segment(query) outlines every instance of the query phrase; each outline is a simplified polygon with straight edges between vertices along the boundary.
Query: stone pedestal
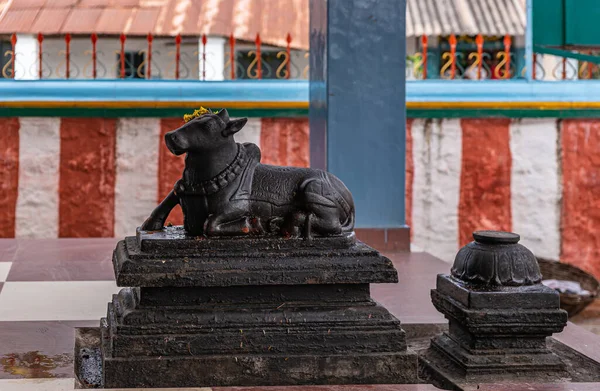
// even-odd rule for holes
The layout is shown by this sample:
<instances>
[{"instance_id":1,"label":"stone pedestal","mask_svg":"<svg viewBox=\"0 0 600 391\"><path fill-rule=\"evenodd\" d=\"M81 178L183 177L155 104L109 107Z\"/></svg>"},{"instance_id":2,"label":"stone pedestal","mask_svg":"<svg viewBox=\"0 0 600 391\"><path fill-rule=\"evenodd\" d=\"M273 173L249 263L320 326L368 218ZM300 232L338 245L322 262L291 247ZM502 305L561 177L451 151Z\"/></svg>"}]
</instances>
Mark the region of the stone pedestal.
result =
<instances>
[{"instance_id":1,"label":"stone pedestal","mask_svg":"<svg viewBox=\"0 0 600 391\"><path fill-rule=\"evenodd\" d=\"M309 240L293 239L255 239L249 238L209 239L187 238L179 228L169 228L162 231L150 233L141 232L118 243L113 259L118 286L127 286L109 303L107 317L102 319L99 330L80 330L76 354L78 379L83 386L124 387L161 387L405 383L417 383L417 357L406 346L405 335L398 320L370 298L369 283L397 283L397 273L390 260L355 239L353 235Z\"/></svg>"},{"instance_id":2,"label":"stone pedestal","mask_svg":"<svg viewBox=\"0 0 600 391\"><path fill-rule=\"evenodd\" d=\"M531 380L551 382L570 377L562 360L548 348L546 338L563 330L567 321L567 313L559 308L559 297L557 292L541 284L541 275L535 258L531 252L517 243L519 239L518 235L498 232L480 232L473 234L476 240L459 251L452 269L452 275L438 275L436 288L431 293L432 301L437 310L443 313L449 322L449 331L432 339L431 346L420 358L426 378L432 379L434 383L445 388L462 388L463 383L491 383L509 380L513 382Z\"/></svg>"}]
</instances>

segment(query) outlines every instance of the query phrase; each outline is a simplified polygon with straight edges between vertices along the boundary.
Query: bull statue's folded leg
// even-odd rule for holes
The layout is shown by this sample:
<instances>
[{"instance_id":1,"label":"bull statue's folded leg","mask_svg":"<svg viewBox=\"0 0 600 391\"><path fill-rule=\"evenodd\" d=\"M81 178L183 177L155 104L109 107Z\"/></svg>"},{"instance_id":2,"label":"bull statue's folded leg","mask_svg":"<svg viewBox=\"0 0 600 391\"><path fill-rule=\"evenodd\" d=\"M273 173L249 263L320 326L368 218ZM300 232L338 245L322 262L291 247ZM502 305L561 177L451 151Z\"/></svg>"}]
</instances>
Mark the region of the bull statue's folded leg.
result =
<instances>
[{"instance_id":1,"label":"bull statue's folded leg","mask_svg":"<svg viewBox=\"0 0 600 391\"><path fill-rule=\"evenodd\" d=\"M141 230L152 231L159 230L163 228L166 220L172 209L179 203L179 199L173 189L163 201L159 204L145 221L140 228Z\"/></svg>"},{"instance_id":2,"label":"bull statue's folded leg","mask_svg":"<svg viewBox=\"0 0 600 391\"><path fill-rule=\"evenodd\" d=\"M204 227L205 236L234 236L257 233L253 229L257 227L253 227L248 216L242 215L238 213L229 213L231 214L217 215L211 215L206 221Z\"/></svg>"},{"instance_id":3,"label":"bull statue's folded leg","mask_svg":"<svg viewBox=\"0 0 600 391\"><path fill-rule=\"evenodd\" d=\"M312 224L311 217L314 215L311 213L307 213L305 218L304 227L304 238L309 240L312 239Z\"/></svg>"}]
</instances>

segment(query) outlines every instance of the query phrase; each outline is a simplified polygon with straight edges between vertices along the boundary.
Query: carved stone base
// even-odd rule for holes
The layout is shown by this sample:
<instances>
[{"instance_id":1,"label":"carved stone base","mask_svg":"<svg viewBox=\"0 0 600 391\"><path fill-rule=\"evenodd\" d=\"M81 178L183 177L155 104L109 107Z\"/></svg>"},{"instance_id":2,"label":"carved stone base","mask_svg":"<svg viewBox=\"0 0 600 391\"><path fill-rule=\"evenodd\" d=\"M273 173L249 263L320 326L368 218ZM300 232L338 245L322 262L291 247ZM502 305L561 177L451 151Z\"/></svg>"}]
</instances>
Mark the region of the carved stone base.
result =
<instances>
[{"instance_id":1,"label":"carved stone base","mask_svg":"<svg viewBox=\"0 0 600 391\"><path fill-rule=\"evenodd\" d=\"M109 302L107 317L102 319L99 329L81 330L76 355L79 359L76 371L80 384L110 388L141 387L179 387L329 384L417 383L417 355L407 349L405 334L396 318L370 298L369 282L397 282L397 274L390 261L369 247L355 240L354 236L298 241L263 241L251 239L221 239L213 245L187 238L165 239L163 234L152 237L128 238L117 245L113 260L119 285L132 285L138 288L124 288ZM102 372L100 384L97 372Z\"/></svg>"},{"instance_id":2,"label":"carved stone base","mask_svg":"<svg viewBox=\"0 0 600 391\"><path fill-rule=\"evenodd\" d=\"M432 339L430 348L420 354L422 377L434 379L434 383L446 387L450 384L476 384L480 382L509 380L517 382L532 378L541 379L545 382L551 382L570 377L565 363L548 348L546 339L554 333L562 331L567 319L566 313L559 309L558 296L555 291L542 285L477 288L451 276L438 275L436 289L431 291L433 305L449 319L449 330Z\"/></svg>"},{"instance_id":3,"label":"carved stone base","mask_svg":"<svg viewBox=\"0 0 600 391\"><path fill-rule=\"evenodd\" d=\"M548 350L542 353L536 354L513 352L489 352L489 354L474 354L463 348L446 333L432 339L430 348L420 353L421 377L427 379L433 379L433 383L440 387L447 388L447 383L470 384L505 381L523 382L533 378L539 379L545 382L554 382L570 377L563 363L556 354Z\"/></svg>"},{"instance_id":4,"label":"carved stone base","mask_svg":"<svg viewBox=\"0 0 600 391\"><path fill-rule=\"evenodd\" d=\"M548 348L553 357L559 357L566 367L555 371L550 369L544 370L528 367L526 361L521 368L515 365L504 371L469 371L467 375L459 365L445 354L437 349L432 347L422 350L418 349L419 361L419 377L421 382L430 383L442 389L461 391L475 391L479 389L481 384L505 384L505 388L510 389L510 385L518 388L515 384L542 384L567 382L572 383L591 383L600 381L600 364L566 345L552 338L548 338ZM516 356L506 358L512 361ZM408 334L411 325L406 327Z\"/></svg>"},{"instance_id":5,"label":"carved stone base","mask_svg":"<svg viewBox=\"0 0 600 391\"><path fill-rule=\"evenodd\" d=\"M129 237L118 243L113 256L113 263L118 286L171 287L208 287L335 284L340 283L388 283L397 282L397 273L390 260L382 256L374 249L356 240L354 233L343 236L307 240L296 238L255 238L251 237L210 239L191 237L186 237L180 227L171 227L163 231L151 232L139 231L136 237Z\"/></svg>"},{"instance_id":6,"label":"carved stone base","mask_svg":"<svg viewBox=\"0 0 600 391\"><path fill-rule=\"evenodd\" d=\"M233 354L186 356L161 356L97 359L102 353L101 345L79 344L80 350L75 354L81 356L81 352L85 351L83 362L87 371L78 373L79 388L175 387L224 386L246 385L251 386L321 384L338 384L417 383L417 355L411 351L391 353L362 353L340 354L311 352L307 351L303 354L249 354L241 353ZM100 341L101 328L92 329L78 329L77 339ZM104 384L94 384L98 372L103 373ZM90 355L89 352L96 352L98 356Z\"/></svg>"}]
</instances>

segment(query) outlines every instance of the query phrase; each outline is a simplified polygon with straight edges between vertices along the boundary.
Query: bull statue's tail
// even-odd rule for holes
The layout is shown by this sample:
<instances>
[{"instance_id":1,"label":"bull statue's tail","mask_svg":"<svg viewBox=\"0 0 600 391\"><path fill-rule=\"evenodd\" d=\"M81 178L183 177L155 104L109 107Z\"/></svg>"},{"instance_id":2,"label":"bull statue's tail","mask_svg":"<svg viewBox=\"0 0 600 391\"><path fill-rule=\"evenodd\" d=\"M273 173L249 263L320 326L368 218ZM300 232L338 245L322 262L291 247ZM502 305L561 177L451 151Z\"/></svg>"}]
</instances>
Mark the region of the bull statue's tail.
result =
<instances>
[{"instance_id":1,"label":"bull statue's tail","mask_svg":"<svg viewBox=\"0 0 600 391\"><path fill-rule=\"evenodd\" d=\"M342 224L342 231L345 232L351 232L354 230L355 220L355 212L353 209L348 215L346 219Z\"/></svg>"},{"instance_id":2,"label":"bull statue's tail","mask_svg":"<svg viewBox=\"0 0 600 391\"><path fill-rule=\"evenodd\" d=\"M329 184L332 190L330 195L331 199L340 211L340 223L342 227L342 232L352 232L354 229L354 200L350 191L339 178L332 174L327 172L323 173L324 178Z\"/></svg>"},{"instance_id":3,"label":"bull statue's tail","mask_svg":"<svg viewBox=\"0 0 600 391\"><path fill-rule=\"evenodd\" d=\"M334 191L334 201L342 212L340 215L340 221L342 228L342 232L352 232L355 224L355 208L353 198L351 193L349 190L341 180L332 174L328 173L327 175L327 179Z\"/></svg>"}]
</instances>

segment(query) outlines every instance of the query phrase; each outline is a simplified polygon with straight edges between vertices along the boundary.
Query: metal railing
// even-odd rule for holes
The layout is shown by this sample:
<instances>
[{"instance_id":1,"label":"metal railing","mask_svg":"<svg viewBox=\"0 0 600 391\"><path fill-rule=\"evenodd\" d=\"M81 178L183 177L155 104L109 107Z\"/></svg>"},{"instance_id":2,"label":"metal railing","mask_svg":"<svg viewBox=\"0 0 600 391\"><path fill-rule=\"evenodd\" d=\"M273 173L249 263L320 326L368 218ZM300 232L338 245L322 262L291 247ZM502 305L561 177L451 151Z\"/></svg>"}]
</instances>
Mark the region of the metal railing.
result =
<instances>
[{"instance_id":1,"label":"metal railing","mask_svg":"<svg viewBox=\"0 0 600 391\"><path fill-rule=\"evenodd\" d=\"M408 80L445 79L449 80L524 79L526 71L524 49L513 46L513 37L506 35L502 37L485 37L481 34L474 37L459 37L450 35L443 44L432 49L429 45L427 36L420 37L420 47L418 51L407 57L406 76ZM593 62L573 60L559 55L541 54L533 53L532 79L537 80L584 80L600 78L600 67ZM584 50L586 55L598 55L600 51ZM470 45L464 45L465 41L470 41ZM458 47L463 42L463 48Z\"/></svg>"},{"instance_id":2,"label":"metal railing","mask_svg":"<svg viewBox=\"0 0 600 391\"><path fill-rule=\"evenodd\" d=\"M205 35L198 37L156 37L149 33L146 37L84 35L44 36L39 33L29 50L18 51L18 35L12 34L9 38L0 42L0 78L7 79L138 79L155 80L159 79L190 80L281 79L308 79L309 73L308 51L292 49L292 35L286 34L286 48L264 45L258 33L254 42L239 42L231 35L228 40L223 41L220 48L209 45L209 38ZM435 45L429 45L430 37L420 36L418 47L414 53L407 55L406 70L406 80L444 79L449 80L521 79L526 75L524 48L514 46L514 38L508 35L499 37L485 37L480 34L476 36L458 36L437 37ZM533 54L532 79L539 80L577 80L600 79L600 66L592 61L576 60L550 54ZM597 55L600 51L584 50L583 54L590 56Z\"/></svg>"},{"instance_id":3,"label":"metal railing","mask_svg":"<svg viewBox=\"0 0 600 391\"><path fill-rule=\"evenodd\" d=\"M288 33L286 37L287 46L283 49L262 44L259 33L253 43L238 42L231 34L224 48L216 53L207 48L208 39L206 35L199 37L158 37L148 34L142 42L137 38L128 38L124 33L117 37L94 34L87 36L66 34L62 37L37 35L35 59L29 54L16 50L18 42L16 34L11 34L9 48L0 53L0 77L7 79L143 79L191 79L200 80L271 79L308 79L308 52L292 49L292 36ZM84 41L88 47L84 50L77 50L72 47L77 39L79 48ZM52 43L51 49L47 44L50 39ZM101 49L101 44L110 51ZM131 46L131 40L135 40L135 44ZM217 57L219 53L223 54L222 58ZM157 49L157 42L162 48Z\"/></svg>"}]
</instances>

